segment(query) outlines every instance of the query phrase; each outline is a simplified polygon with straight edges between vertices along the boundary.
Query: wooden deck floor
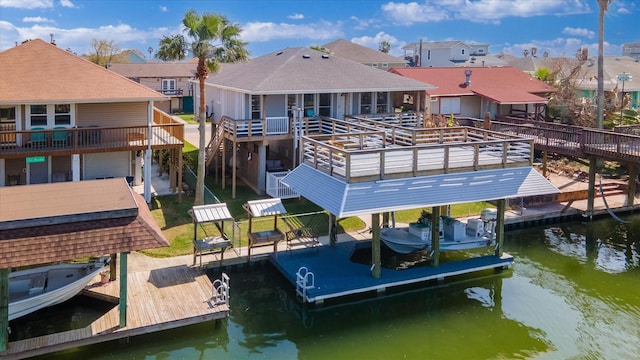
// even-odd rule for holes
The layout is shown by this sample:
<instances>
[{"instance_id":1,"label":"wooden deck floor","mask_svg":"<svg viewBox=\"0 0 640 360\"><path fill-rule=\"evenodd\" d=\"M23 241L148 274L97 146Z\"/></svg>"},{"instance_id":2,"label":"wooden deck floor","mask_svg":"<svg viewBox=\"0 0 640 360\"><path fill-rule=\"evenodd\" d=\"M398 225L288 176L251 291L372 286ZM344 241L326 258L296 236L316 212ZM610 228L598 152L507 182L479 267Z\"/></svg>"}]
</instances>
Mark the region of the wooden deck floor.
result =
<instances>
[{"instance_id":1,"label":"wooden deck floor","mask_svg":"<svg viewBox=\"0 0 640 360\"><path fill-rule=\"evenodd\" d=\"M169 329L222 318L228 315L229 308L227 304L216 305L211 301L212 293L212 284L207 275L194 268L186 266L177 266L166 268L143 271L128 274L127 326L119 329L119 308L117 304L110 310L87 327L8 343L8 350L0 355L1 359L20 359L54 352L76 347ZM118 302L119 290L119 280L103 286L97 279L83 291L84 295L114 302Z\"/></svg>"}]
</instances>

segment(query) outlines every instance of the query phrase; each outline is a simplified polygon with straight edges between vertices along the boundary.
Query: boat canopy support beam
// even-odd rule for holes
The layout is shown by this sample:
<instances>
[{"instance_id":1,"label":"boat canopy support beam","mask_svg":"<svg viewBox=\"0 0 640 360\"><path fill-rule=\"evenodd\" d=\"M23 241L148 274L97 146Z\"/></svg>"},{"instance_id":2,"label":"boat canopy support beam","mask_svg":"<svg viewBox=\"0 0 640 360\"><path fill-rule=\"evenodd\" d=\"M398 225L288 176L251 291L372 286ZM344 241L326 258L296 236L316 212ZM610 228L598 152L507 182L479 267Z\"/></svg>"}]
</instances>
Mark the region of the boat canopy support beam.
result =
<instances>
[{"instance_id":1,"label":"boat canopy support beam","mask_svg":"<svg viewBox=\"0 0 640 360\"><path fill-rule=\"evenodd\" d=\"M120 260L120 288L119 311L120 316L119 321L119 327L123 329L126 325L127 311L127 288L128 266L128 252L123 252L125 253L121 253Z\"/></svg>"},{"instance_id":2,"label":"boat canopy support beam","mask_svg":"<svg viewBox=\"0 0 640 360\"><path fill-rule=\"evenodd\" d=\"M432 209L432 215L431 222L432 226L431 233L431 245L432 253L431 257L432 261L432 267L439 267L439 263L440 247L439 249L440 241L440 236L439 238L440 230L439 226L440 220L439 222L440 214L440 206L433 206Z\"/></svg>"},{"instance_id":3,"label":"boat canopy support beam","mask_svg":"<svg viewBox=\"0 0 640 360\"><path fill-rule=\"evenodd\" d=\"M371 215L372 237L372 275L375 279L380 278L381 272L381 248L380 225L380 213L375 213Z\"/></svg>"},{"instance_id":4,"label":"boat canopy support beam","mask_svg":"<svg viewBox=\"0 0 640 360\"><path fill-rule=\"evenodd\" d=\"M3 352L7 350L8 342L8 329L9 325L8 318L9 294L8 283L9 269L4 268L0 270L0 352Z\"/></svg>"},{"instance_id":5,"label":"boat canopy support beam","mask_svg":"<svg viewBox=\"0 0 640 360\"><path fill-rule=\"evenodd\" d=\"M504 239L505 227L505 217L506 203L506 199L497 199L497 209L496 230L495 228L496 236L496 241L495 256L500 257L502 256L502 252Z\"/></svg>"}]
</instances>

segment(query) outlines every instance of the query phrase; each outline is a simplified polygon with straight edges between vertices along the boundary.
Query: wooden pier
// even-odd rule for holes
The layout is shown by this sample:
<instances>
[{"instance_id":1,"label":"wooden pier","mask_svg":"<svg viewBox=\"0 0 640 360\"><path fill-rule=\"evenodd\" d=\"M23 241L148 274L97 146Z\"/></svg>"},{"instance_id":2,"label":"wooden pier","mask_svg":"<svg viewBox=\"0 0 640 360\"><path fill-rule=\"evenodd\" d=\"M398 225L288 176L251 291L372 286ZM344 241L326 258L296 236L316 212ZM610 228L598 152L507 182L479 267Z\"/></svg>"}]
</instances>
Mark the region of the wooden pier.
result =
<instances>
[{"instance_id":1,"label":"wooden pier","mask_svg":"<svg viewBox=\"0 0 640 360\"><path fill-rule=\"evenodd\" d=\"M10 342L6 352L0 353L1 359L20 359L103 342L180 327L227 317L229 310L228 303L217 303L213 298L213 285L207 275L197 269L183 265L129 273L127 278L128 286L127 312L126 327L119 328L120 313L117 305L86 327L58 333ZM83 290L83 295L117 303L120 290L118 280L105 285L101 284L99 275L93 283Z\"/></svg>"}]
</instances>

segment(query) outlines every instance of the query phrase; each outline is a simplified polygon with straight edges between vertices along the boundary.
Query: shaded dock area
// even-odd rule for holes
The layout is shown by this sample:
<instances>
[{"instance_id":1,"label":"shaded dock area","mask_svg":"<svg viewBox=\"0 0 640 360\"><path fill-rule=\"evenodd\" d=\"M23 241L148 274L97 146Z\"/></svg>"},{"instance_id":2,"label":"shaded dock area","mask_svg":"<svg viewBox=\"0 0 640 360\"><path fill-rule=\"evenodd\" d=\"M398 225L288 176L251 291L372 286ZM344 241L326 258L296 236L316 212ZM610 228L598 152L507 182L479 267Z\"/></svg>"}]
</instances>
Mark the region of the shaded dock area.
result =
<instances>
[{"instance_id":1,"label":"shaded dock area","mask_svg":"<svg viewBox=\"0 0 640 360\"><path fill-rule=\"evenodd\" d=\"M17 341L9 342L7 351L0 353L2 359L20 359L103 342L126 338L137 335L145 334L227 317L229 310L228 303L217 303L214 298L213 285L208 276L198 269L183 265L131 272L127 276L128 285L126 326L119 328L120 312L117 304L120 292L119 279L106 284L101 284L99 276L82 291L83 295L114 303L113 307L86 327Z\"/></svg>"},{"instance_id":2,"label":"shaded dock area","mask_svg":"<svg viewBox=\"0 0 640 360\"><path fill-rule=\"evenodd\" d=\"M439 266L435 267L426 264L399 270L383 267L379 278L374 278L371 273L372 265L350 260L356 250L371 254L371 241L361 240L341 242L333 246L320 246L315 249L295 249L279 253L278 256L270 255L269 260L293 285L302 301L309 303L321 304L326 300L353 295L362 295L382 293L391 288L433 281L437 282L455 276L493 269L509 269L513 263L513 257L505 253L500 257L491 255L474 257L448 262L441 262Z\"/></svg>"}]
</instances>

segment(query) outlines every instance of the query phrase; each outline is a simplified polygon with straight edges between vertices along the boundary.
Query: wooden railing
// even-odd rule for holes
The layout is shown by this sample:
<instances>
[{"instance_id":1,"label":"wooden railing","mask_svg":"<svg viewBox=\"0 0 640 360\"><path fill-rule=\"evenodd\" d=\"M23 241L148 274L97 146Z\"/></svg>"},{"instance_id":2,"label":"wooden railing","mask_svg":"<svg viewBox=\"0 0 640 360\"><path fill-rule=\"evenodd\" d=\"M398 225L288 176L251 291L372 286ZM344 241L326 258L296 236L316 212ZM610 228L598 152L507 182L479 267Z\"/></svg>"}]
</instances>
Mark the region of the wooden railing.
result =
<instances>
[{"instance_id":1,"label":"wooden railing","mask_svg":"<svg viewBox=\"0 0 640 360\"><path fill-rule=\"evenodd\" d=\"M329 174L349 182L371 181L401 177L420 176L457 172L520 166L531 166L533 162L533 145L531 140L483 130L463 127L450 128L422 129L414 131L419 134L413 138L420 139L411 145L406 145L406 139L399 136L390 138L386 131L377 131L311 136L303 137L303 162Z\"/></svg>"},{"instance_id":2,"label":"wooden railing","mask_svg":"<svg viewBox=\"0 0 640 360\"><path fill-rule=\"evenodd\" d=\"M0 132L0 158L15 158L27 156L54 155L137 150L145 150L148 145L148 136L149 130L147 126L133 126L131 127L83 127L49 130L35 130ZM183 123L174 124L152 125L152 134L151 145L152 149L172 148L182 146Z\"/></svg>"}]
</instances>

